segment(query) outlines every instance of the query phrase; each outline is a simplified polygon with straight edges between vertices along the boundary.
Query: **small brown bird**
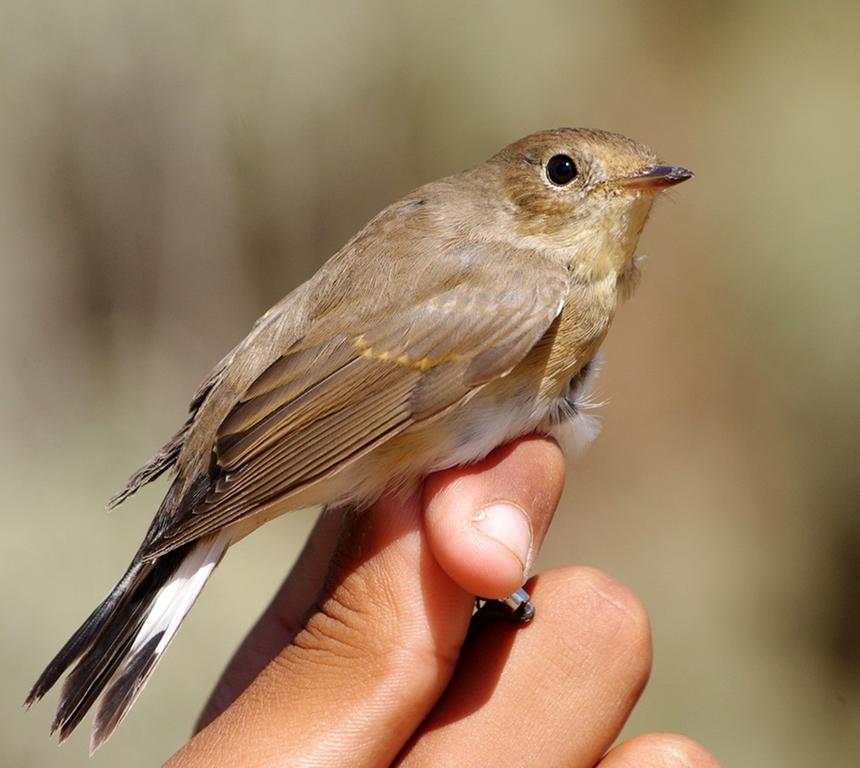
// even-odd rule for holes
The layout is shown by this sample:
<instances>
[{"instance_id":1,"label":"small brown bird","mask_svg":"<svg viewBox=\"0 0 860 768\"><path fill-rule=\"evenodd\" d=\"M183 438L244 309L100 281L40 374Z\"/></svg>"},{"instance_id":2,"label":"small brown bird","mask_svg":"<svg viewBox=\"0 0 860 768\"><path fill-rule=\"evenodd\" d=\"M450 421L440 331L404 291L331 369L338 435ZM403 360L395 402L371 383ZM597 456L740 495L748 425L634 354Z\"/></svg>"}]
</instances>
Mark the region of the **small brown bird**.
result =
<instances>
[{"instance_id":1,"label":"small brown bird","mask_svg":"<svg viewBox=\"0 0 860 768\"><path fill-rule=\"evenodd\" d=\"M245 339L221 360L194 396L186 423L110 502L111 508L170 469L170 487L126 573L45 669L28 696L27 705L41 698L70 666L52 727L65 740L100 696L91 739L93 750L105 741L127 713L226 549L263 523L287 511L317 505L354 510L367 507L387 489L414 487L431 471L479 460L500 444L533 432L551 434L567 444L588 422L578 411L594 366L590 366L620 303L638 283L636 245L657 192L693 176L686 169L661 165L649 149L620 135L595 130L561 129L537 133L511 145L477 168L425 185L383 210L308 280L262 316Z\"/></svg>"}]
</instances>

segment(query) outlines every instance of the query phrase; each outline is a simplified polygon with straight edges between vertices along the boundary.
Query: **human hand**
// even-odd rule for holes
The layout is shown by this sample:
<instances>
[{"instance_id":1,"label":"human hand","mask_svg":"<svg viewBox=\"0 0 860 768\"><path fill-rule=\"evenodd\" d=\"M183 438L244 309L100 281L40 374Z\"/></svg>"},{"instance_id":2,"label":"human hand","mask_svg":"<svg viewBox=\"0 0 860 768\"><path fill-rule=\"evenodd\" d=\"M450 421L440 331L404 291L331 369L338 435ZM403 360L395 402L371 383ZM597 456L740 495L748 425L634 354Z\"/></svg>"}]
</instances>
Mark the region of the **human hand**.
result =
<instances>
[{"instance_id":1,"label":"human hand","mask_svg":"<svg viewBox=\"0 0 860 768\"><path fill-rule=\"evenodd\" d=\"M609 768L714 768L716 761L698 745L680 736L656 734L637 737L604 754L620 732L647 680L652 659L648 616L634 595L604 574L582 566L556 570L531 580L527 587L538 609L534 621L525 627L509 622L472 619L474 596L503 597L518 588L537 555L561 492L565 464L554 442L533 436L498 449L479 465L440 472L426 480L422 496L406 501L388 497L351 523L348 535L339 536L343 524L337 515L323 515L283 587L230 662L201 717L200 730L167 764L174 767L235 765L574 766ZM499 501L511 502L524 516L487 508Z\"/></svg>"}]
</instances>

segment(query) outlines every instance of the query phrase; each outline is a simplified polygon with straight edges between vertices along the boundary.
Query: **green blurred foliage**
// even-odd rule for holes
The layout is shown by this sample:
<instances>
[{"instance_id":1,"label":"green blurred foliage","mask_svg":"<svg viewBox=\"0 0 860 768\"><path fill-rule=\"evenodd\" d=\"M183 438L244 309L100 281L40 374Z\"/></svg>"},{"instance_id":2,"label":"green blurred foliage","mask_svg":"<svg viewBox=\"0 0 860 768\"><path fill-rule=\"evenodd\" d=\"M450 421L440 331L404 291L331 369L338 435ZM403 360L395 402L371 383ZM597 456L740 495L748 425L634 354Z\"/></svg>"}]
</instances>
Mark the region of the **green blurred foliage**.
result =
<instances>
[{"instance_id":1,"label":"green blurred foliage","mask_svg":"<svg viewBox=\"0 0 860 768\"><path fill-rule=\"evenodd\" d=\"M4 683L0 704L2 763L11 766L153 765L180 745L229 654L288 568L313 518L305 513L277 521L230 553L131 716L90 763L83 732L59 750L46 736L53 697L27 715L18 706L42 666L124 568L159 498L152 488L109 518L99 513L105 498L173 431L196 384L264 309L312 271L379 208L424 181L476 164L513 139L539 128L576 124L617 130L652 145L666 160L693 168L698 176L658 205L641 247L651 257L638 295L618 316L598 393L606 399L603 436L571 469L568 489L540 565L591 563L617 576L641 595L652 617L655 645L654 676L627 730L679 730L699 739L729 766L855 765L860 746L860 542L859 260L854 242L860 125L860 5L846 2L439 2L433 3L19 2L0 1L0 336L4 526L0 555L5 621L0 643Z\"/></svg>"}]
</instances>

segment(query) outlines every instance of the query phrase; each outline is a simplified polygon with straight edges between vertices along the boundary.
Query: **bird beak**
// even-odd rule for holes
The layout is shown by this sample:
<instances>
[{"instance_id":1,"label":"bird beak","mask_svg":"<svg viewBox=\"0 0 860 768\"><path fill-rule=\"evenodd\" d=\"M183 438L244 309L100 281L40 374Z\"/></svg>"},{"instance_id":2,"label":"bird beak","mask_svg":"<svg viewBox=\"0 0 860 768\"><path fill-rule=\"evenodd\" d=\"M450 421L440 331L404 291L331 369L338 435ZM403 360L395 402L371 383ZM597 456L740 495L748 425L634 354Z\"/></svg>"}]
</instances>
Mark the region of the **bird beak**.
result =
<instances>
[{"instance_id":1,"label":"bird beak","mask_svg":"<svg viewBox=\"0 0 860 768\"><path fill-rule=\"evenodd\" d=\"M656 190L672 186L691 178L694 174L690 171L681 167L658 165L640 174L625 178L620 180L619 185L630 189L643 189Z\"/></svg>"}]
</instances>

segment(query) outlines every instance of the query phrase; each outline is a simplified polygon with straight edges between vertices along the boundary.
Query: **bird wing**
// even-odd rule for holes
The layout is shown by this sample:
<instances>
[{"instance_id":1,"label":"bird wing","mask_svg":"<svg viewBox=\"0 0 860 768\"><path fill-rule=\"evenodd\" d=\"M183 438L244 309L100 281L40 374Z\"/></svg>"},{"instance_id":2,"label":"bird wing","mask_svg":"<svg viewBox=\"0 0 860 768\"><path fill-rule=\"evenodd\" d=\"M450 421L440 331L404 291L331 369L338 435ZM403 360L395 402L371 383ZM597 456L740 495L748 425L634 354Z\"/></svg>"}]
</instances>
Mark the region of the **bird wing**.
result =
<instances>
[{"instance_id":1,"label":"bird wing","mask_svg":"<svg viewBox=\"0 0 860 768\"><path fill-rule=\"evenodd\" d=\"M156 542L151 540L145 556L156 556L240 520L268 502L298 491L346 466L390 438L454 405L489 381L507 374L543 336L562 308L569 286L567 269L534 253L495 245L470 245L469 259L457 258L461 266L455 275L441 270L432 286L434 270L416 270L407 294L423 297L415 304L384 309L354 331L345 330L330 321L333 310L314 323L323 333L311 331L253 381L218 428L213 454L213 481L203 499L161 521Z\"/></svg>"}]
</instances>

